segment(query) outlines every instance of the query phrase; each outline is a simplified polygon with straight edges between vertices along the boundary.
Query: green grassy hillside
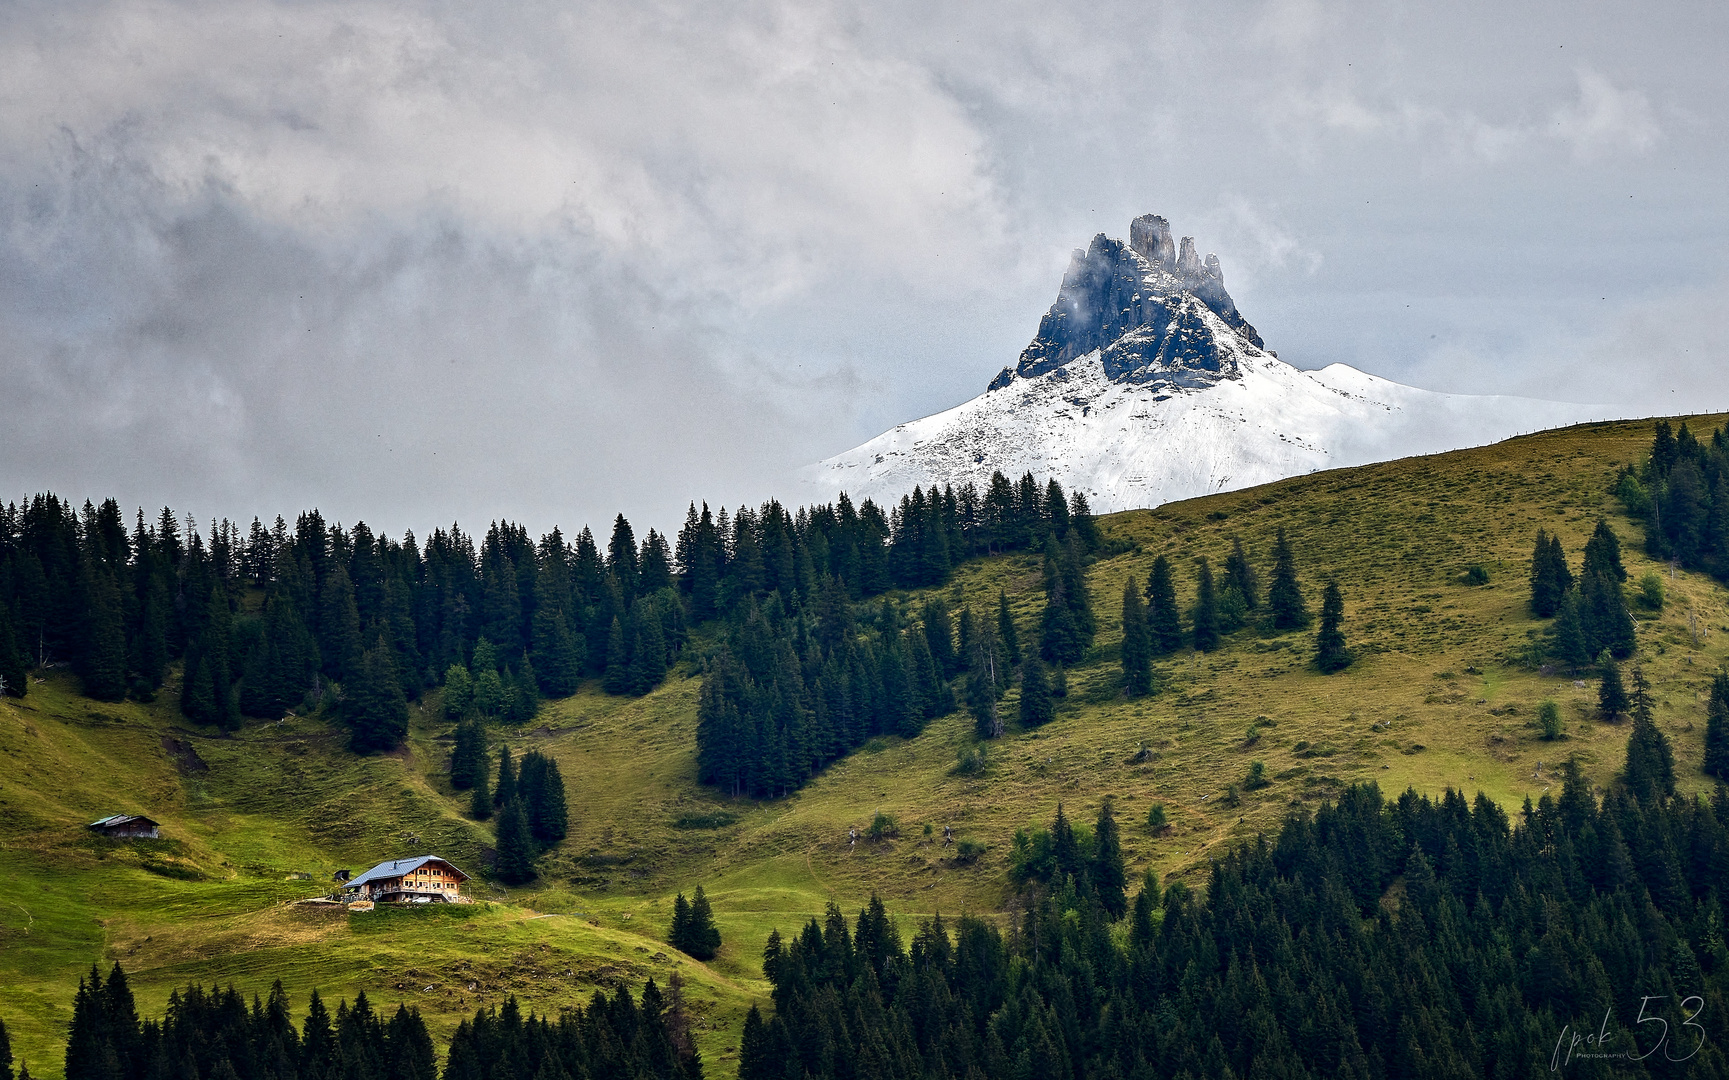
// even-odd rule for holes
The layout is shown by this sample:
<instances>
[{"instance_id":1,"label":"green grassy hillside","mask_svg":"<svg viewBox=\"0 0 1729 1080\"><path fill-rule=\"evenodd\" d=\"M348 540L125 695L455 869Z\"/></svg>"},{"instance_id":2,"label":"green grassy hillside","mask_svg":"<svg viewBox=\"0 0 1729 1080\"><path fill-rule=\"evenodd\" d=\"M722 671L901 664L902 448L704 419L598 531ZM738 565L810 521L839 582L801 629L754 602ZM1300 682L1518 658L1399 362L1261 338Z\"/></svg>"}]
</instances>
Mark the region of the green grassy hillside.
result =
<instances>
[{"instance_id":1,"label":"green grassy hillside","mask_svg":"<svg viewBox=\"0 0 1729 1080\"><path fill-rule=\"evenodd\" d=\"M1537 527L1560 533L1574 562L1600 514L1618 531L1632 578L1648 570L1637 530L1606 491L1617 468L1644 455L1652 426L1645 422L1586 426L1438 456L1326 473L1102 520L1119 553L1092 566L1089 580L1102 631L1052 725L993 744L983 775L955 776L956 751L970 741L971 720L957 713L913 740L877 739L782 802L723 800L695 782L696 673L689 661L645 699L614 699L592 690L546 705L535 723L502 735L517 754L533 747L556 758L570 788L571 837L545 862L540 888L475 890L492 902L467 908L330 915L284 903L322 891L333 870L433 850L475 872L491 839L444 780L450 725L418 712L402 752L361 760L342 752L340 734L313 719L251 726L229 738L189 728L172 710L173 686L152 706L96 704L78 696L71 677L56 672L0 711L0 1011L35 1076L56 1076L72 990L92 962L124 962L146 1012L158 1012L172 986L214 979L260 993L280 977L301 1007L309 990L417 1004L439 1035L476 1007L513 993L543 1011L583 999L595 988L682 973L703 1019L702 1048L713 1075L728 1075L744 1011L768 995L755 959L770 928L788 929L833 901L854 912L875 889L897 915L1003 909L1010 838L1018 827L1049 821L1059 800L1079 819L1113 796L1131 865L1177 878L1203 867L1209 855L1356 780L1437 793L1448 785L1486 792L1511 809L1545 791L1568 755L1604 785L1620 765L1627 730L1592 719L1596 685L1536 672L1517 662L1542 625L1526 613L1526 564ZM1311 671L1312 633L1234 635L1219 652L1160 661L1158 695L1129 702L1117 690L1117 617L1124 578L1143 580L1157 554L1171 555L1185 603L1192 599L1194 556L1221 561L1239 536L1266 577L1273 533L1290 534L1312 609L1329 575L1343 587L1355 666L1333 677ZM1639 656L1656 690L1658 723L1674 742L1683 789L1698 789L1706 688L1729 648L1729 593L1706 578L1663 568L1670 599L1662 614L1640 611ZM1038 558L1019 554L965 565L943 592L983 613L1005 588L1029 639L1044 599ZM705 885L727 944L704 966L661 945L674 892ZM145 812L163 822L165 840L128 845L93 838L82 825L110 812ZM1274 782L1230 808L1219 796L1258 759ZM1536 709L1545 698L1560 702L1568 734L1558 744L1538 740ZM883 812L899 821L898 837L849 845L846 832ZM985 846L983 858L962 866L940 842L944 825ZM1154 837L1141 824L1152 801L1166 804L1173 827ZM1470 563L1490 569L1489 585L1466 584ZM1705 431L1725 418L1691 420Z\"/></svg>"}]
</instances>

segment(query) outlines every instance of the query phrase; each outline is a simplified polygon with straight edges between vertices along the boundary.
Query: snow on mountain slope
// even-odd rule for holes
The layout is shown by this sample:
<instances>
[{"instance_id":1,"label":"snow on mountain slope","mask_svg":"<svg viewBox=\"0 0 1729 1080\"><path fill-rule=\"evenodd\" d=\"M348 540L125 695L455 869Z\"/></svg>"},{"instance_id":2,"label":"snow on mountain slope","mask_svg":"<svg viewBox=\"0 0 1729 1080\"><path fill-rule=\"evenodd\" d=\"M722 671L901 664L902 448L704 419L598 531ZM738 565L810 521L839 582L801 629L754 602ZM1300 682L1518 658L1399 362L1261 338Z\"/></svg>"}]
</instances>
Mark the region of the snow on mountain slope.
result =
<instances>
[{"instance_id":1,"label":"snow on mountain slope","mask_svg":"<svg viewBox=\"0 0 1729 1080\"><path fill-rule=\"evenodd\" d=\"M915 486L985 484L994 470L1014 479L1027 470L1087 494L1095 512L1112 512L1256 485L1297 474L1489 443L1524 432L1608 417L1606 408L1519 398L1441 394L1395 383L1338 363L1319 371L1297 370L1267 351L1226 294L1216 257L1198 260L1189 237L1176 257L1163 219L1148 216L1135 221L1130 246L1099 236L1088 251L1077 251L1057 300L1015 370L1005 369L982 395L953 408L897 427L852 450L801 470L800 479L814 497L895 500Z\"/></svg>"}]
</instances>

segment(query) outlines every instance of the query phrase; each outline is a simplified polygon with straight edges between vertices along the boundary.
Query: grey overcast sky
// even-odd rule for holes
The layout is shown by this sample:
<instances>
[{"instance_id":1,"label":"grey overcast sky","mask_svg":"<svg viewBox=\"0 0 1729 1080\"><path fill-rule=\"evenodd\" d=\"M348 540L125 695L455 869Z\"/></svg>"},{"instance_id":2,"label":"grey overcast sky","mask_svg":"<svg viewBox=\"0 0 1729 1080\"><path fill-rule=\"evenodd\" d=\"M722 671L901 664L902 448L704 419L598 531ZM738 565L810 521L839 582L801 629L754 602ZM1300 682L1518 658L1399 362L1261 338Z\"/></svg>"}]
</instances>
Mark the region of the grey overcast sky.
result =
<instances>
[{"instance_id":1,"label":"grey overcast sky","mask_svg":"<svg viewBox=\"0 0 1729 1080\"><path fill-rule=\"evenodd\" d=\"M0 494L9 499L42 490L247 520L311 508L391 532L511 517L531 528L605 526L619 509L644 528L676 528L687 501L760 502L792 468L974 395L1032 336L1072 249L1151 210L1219 257L1238 305L1283 358L1305 368L1340 362L1427 388L1616 403L1632 415L1729 407L1729 66L1729 4L1693 3L943 2L534 3L9 1L0 8Z\"/></svg>"}]
</instances>

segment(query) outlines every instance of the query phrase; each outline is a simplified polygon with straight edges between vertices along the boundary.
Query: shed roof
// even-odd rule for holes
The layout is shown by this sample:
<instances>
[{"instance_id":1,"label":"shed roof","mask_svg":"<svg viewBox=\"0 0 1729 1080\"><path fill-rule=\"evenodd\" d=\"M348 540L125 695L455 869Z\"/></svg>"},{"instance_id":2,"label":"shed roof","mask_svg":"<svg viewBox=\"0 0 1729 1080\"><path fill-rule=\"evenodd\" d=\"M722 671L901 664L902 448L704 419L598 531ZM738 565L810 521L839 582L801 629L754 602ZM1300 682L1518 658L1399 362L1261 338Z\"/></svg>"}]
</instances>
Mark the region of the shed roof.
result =
<instances>
[{"instance_id":1,"label":"shed roof","mask_svg":"<svg viewBox=\"0 0 1729 1080\"><path fill-rule=\"evenodd\" d=\"M344 888L351 889L373 880L401 877L414 871L429 863L436 862L448 867L465 881L470 877L447 860L435 855L427 855L409 859L393 860L381 863L345 883Z\"/></svg>"},{"instance_id":2,"label":"shed roof","mask_svg":"<svg viewBox=\"0 0 1729 1080\"><path fill-rule=\"evenodd\" d=\"M122 814L105 817L89 824L88 828L108 828L136 822L152 826L159 826L159 823L142 815L126 815Z\"/></svg>"}]
</instances>

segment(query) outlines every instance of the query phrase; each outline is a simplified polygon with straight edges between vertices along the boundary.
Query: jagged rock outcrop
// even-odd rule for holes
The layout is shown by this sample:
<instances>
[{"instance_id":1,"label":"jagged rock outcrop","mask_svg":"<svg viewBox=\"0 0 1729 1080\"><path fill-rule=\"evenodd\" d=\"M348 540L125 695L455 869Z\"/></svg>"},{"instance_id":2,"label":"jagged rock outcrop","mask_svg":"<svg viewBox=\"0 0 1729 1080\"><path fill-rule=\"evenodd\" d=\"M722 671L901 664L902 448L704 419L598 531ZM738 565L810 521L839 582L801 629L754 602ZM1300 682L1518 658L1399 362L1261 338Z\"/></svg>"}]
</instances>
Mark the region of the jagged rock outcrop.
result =
<instances>
[{"instance_id":1,"label":"jagged rock outcrop","mask_svg":"<svg viewBox=\"0 0 1729 1080\"><path fill-rule=\"evenodd\" d=\"M1016 378L1038 377L1098 349L1111 379L1139 383L1167 381L1176 386L1194 387L1236 374L1234 344L1263 348L1262 338L1241 315L1225 287L1218 256L1199 257L1192 237L1182 237L1180 251L1174 247L1168 221L1149 213L1132 221L1129 244L1100 233L1086 250L1075 250L1055 301L1014 369L1005 368L990 385L991 391L1006 387ZM1217 316L1239 342L1222 342L1202 313L1203 309Z\"/></svg>"},{"instance_id":2,"label":"jagged rock outcrop","mask_svg":"<svg viewBox=\"0 0 1729 1080\"><path fill-rule=\"evenodd\" d=\"M1192 237L1175 244L1165 218L1147 214L1131 223L1128 243L1100 235L1072 258L1056 299L1014 368L1005 368L985 393L951 409L898 427L800 473L813 498L896 499L918 487L986 485L995 470L1015 478L1027 470L1087 494L1095 511L1110 512L1259 484L1301 473L1475 445L1533 430L1605 417L1611 409L1527 399L1440 394L1397 384L1340 364L1305 372L1279 360L1235 307L1216 256L1200 258Z\"/></svg>"}]
</instances>

